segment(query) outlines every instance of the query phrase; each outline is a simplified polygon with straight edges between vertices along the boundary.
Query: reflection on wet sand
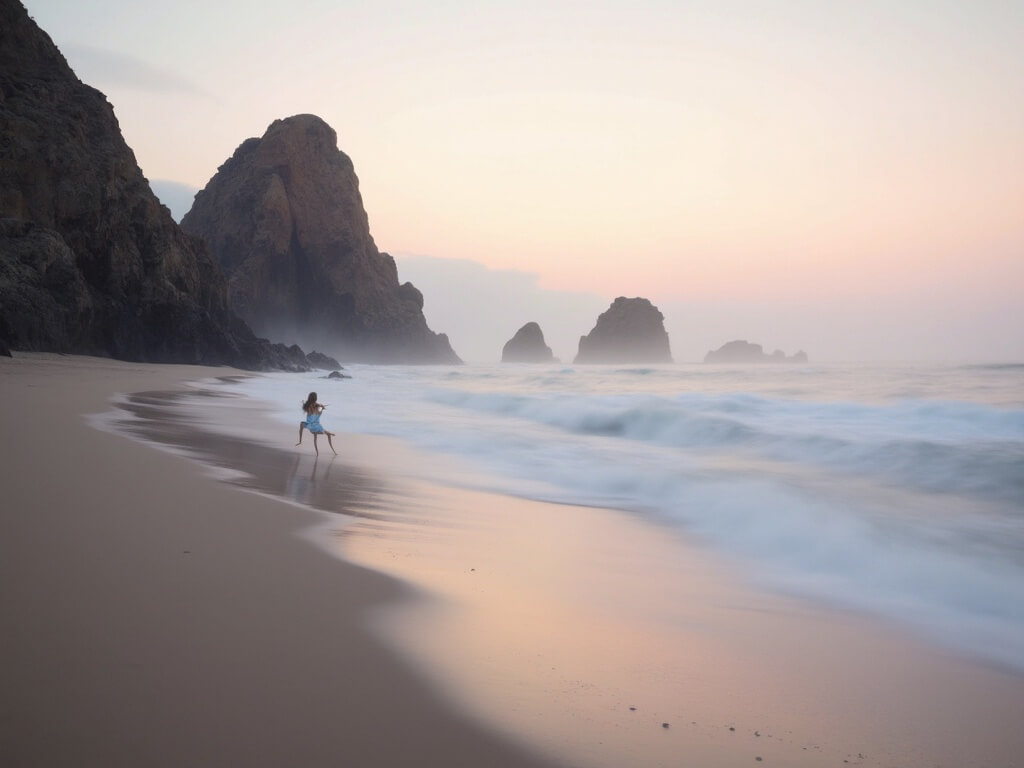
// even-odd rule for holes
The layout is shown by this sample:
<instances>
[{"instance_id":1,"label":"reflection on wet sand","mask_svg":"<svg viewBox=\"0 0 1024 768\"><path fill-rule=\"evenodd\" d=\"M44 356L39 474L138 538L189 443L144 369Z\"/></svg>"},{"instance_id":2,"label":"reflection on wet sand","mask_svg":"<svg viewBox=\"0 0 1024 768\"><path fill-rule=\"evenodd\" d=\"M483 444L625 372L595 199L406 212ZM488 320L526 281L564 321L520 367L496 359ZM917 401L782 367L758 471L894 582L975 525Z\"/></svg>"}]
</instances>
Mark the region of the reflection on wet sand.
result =
<instances>
[{"instance_id":1,"label":"reflection on wet sand","mask_svg":"<svg viewBox=\"0 0 1024 768\"><path fill-rule=\"evenodd\" d=\"M117 420L116 428L139 438L175 449L210 466L226 471L222 480L253 491L277 496L330 513L339 513L359 518L382 519L390 505L384 499L397 491L379 475L361 467L355 467L336 456L327 458L298 454L210 428L214 420L202 413L204 399L232 397L229 392L206 389L190 391L142 392L127 396L117 406L133 418Z\"/></svg>"}]
</instances>

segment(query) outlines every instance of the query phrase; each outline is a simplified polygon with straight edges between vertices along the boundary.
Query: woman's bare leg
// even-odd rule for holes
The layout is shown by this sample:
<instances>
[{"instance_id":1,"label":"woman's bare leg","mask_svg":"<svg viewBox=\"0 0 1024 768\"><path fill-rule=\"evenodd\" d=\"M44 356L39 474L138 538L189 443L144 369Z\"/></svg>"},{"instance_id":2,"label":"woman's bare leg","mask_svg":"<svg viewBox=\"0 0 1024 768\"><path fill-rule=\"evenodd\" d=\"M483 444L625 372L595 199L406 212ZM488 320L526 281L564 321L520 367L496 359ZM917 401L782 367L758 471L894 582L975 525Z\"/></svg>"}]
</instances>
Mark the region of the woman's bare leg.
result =
<instances>
[{"instance_id":1,"label":"woman's bare leg","mask_svg":"<svg viewBox=\"0 0 1024 768\"><path fill-rule=\"evenodd\" d=\"M299 429L299 439L295 446L301 445L302 441L303 433L306 425L306 421L301 421Z\"/></svg>"},{"instance_id":2,"label":"woman's bare leg","mask_svg":"<svg viewBox=\"0 0 1024 768\"><path fill-rule=\"evenodd\" d=\"M329 445L334 454L337 455L337 451L333 447L332 437L334 436L334 433L326 432L327 437Z\"/></svg>"},{"instance_id":3,"label":"woman's bare leg","mask_svg":"<svg viewBox=\"0 0 1024 768\"><path fill-rule=\"evenodd\" d=\"M319 452L318 447L317 443L318 433L314 432L313 431L314 441L314 446L317 457Z\"/></svg>"}]
</instances>

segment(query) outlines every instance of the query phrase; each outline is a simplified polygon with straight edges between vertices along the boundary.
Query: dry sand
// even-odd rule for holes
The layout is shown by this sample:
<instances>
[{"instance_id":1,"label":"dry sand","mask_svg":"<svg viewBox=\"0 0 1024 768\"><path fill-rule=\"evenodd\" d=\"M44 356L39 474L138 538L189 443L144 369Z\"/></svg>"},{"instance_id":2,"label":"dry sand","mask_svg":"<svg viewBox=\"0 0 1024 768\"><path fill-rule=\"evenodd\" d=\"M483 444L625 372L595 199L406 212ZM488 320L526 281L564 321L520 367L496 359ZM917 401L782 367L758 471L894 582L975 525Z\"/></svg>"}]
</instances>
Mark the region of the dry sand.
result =
<instances>
[{"instance_id":1,"label":"dry sand","mask_svg":"<svg viewBox=\"0 0 1024 768\"><path fill-rule=\"evenodd\" d=\"M877 622L753 590L729 567L674 536L620 512L559 506L438 486L418 479L437 457L422 456L393 441L342 434L335 442L343 456L313 458L309 444L294 450L294 430L265 419L259 403L224 400L215 385L196 392L218 406L188 408L165 391L184 378L206 378L229 371L129 365L84 358L30 356L0 363L0 414L6 439L0 597L10 629L0 635L8 671L0 682L0 765L535 765L521 742L561 763L592 766L1000 766L1024 766L1024 678L953 656ZM80 414L103 411L110 392L143 392L123 404L143 438L189 448L248 494L218 482L186 460L86 426ZM304 506L346 513L317 516Z\"/></svg>"}]
</instances>

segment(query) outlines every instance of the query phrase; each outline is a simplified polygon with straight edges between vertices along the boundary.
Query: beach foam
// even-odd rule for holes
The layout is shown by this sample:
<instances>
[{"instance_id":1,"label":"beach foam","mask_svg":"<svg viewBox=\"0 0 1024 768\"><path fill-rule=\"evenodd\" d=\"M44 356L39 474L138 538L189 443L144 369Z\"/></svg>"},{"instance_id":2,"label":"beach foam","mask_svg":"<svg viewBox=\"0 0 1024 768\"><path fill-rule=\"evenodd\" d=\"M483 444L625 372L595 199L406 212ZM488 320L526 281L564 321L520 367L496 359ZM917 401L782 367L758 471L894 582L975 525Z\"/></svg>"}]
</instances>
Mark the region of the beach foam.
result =
<instances>
[{"instance_id":1,"label":"beach foam","mask_svg":"<svg viewBox=\"0 0 1024 768\"><path fill-rule=\"evenodd\" d=\"M475 487L551 501L625 509L729 556L756 583L894 619L949 647L1024 671L1024 404L1012 401L1022 373L1017 368L803 369L760 371L692 367L618 368L544 368L484 366L460 368L356 368L351 379L338 386L309 379L299 386L319 387L335 429L391 435L430 450L457 456L480 471L471 479ZM289 406L300 398L295 377L267 376L242 384L244 390L278 405L280 420L295 419ZM467 477L454 473L447 482L468 485Z\"/></svg>"}]
</instances>

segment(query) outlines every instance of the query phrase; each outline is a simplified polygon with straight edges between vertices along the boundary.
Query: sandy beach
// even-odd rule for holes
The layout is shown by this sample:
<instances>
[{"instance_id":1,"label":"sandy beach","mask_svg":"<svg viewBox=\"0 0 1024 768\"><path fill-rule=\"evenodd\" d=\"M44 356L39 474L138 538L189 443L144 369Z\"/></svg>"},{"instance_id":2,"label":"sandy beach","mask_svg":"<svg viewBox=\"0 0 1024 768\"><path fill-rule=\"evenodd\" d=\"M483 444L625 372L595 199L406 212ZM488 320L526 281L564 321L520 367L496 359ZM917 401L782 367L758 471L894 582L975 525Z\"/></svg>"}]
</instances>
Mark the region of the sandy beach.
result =
<instances>
[{"instance_id":1,"label":"sandy beach","mask_svg":"<svg viewBox=\"0 0 1024 768\"><path fill-rule=\"evenodd\" d=\"M452 712L397 655L365 630L368 611L409 598L397 581L324 555L294 534L317 522L316 515L221 484L189 461L92 428L83 416L107 410L112 393L172 388L182 381L238 372L229 370L129 364L100 359L18 354L0 361L0 422L5 441L2 469L3 511L0 522L0 603L5 621L0 639L0 764L7 766L125 766L550 765Z\"/></svg>"},{"instance_id":2,"label":"sandy beach","mask_svg":"<svg viewBox=\"0 0 1024 768\"><path fill-rule=\"evenodd\" d=\"M724 562L625 513L544 503L437 485L422 479L439 457L419 455L397 441L347 434L335 438L339 458L294 445L295 430L269 420L258 403L232 401L215 379L240 373L227 369L149 366L53 355L22 355L0 362L0 417L6 437L0 598L7 622L0 649L9 661L0 684L0 761L5 765L328 765L831 766L1021 766L1024 678L941 650L884 623L754 589ZM87 416L111 411L113 394L137 441L92 425ZM192 454L193 460L145 442Z\"/></svg>"}]
</instances>

